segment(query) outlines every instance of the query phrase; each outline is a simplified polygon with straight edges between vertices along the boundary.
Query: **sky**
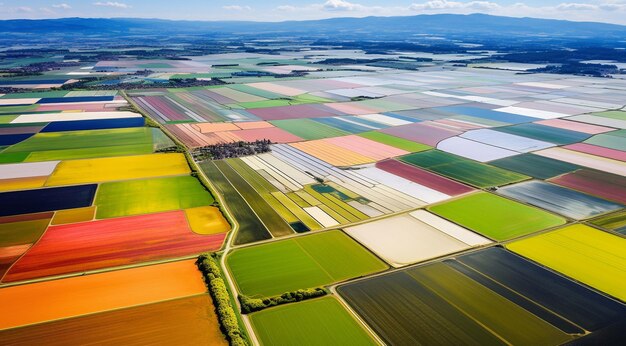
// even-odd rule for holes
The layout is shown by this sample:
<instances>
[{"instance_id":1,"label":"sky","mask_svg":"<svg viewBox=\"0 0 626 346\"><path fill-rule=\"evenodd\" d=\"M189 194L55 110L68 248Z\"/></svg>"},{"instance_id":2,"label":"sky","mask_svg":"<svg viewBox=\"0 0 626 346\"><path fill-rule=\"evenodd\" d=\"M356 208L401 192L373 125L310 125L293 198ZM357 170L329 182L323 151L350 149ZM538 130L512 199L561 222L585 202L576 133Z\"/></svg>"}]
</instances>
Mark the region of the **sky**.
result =
<instances>
[{"instance_id":1,"label":"sky","mask_svg":"<svg viewBox=\"0 0 626 346\"><path fill-rule=\"evenodd\" d=\"M115 1L29 0L0 1L0 19L28 18L32 19L74 17L99 17L103 18L120 17L151 18L192 20L243 20L266 21L301 20L341 17L388 16L404 16L422 14L453 13L463 14L476 13L520 17L552 18L579 21L591 21L613 23L626 25L626 0L595 0L588 2L563 2L568 0L391 0L384 1L374 0L249 0L231 1L209 0L119 0Z\"/></svg>"}]
</instances>

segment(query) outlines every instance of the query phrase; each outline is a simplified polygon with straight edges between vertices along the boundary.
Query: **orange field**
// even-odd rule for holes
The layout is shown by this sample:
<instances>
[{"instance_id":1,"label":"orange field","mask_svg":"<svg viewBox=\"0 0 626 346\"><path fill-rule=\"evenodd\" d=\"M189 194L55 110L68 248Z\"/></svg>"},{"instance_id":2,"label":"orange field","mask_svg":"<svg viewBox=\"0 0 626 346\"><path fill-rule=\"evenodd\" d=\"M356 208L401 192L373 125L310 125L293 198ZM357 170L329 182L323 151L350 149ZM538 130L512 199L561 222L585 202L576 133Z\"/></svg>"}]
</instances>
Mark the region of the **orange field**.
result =
<instances>
[{"instance_id":1,"label":"orange field","mask_svg":"<svg viewBox=\"0 0 626 346\"><path fill-rule=\"evenodd\" d=\"M227 345L219 327L211 298L207 293L190 297L100 313L18 328L0 331L0 339L4 344L13 345L32 345L37 344L44 340L47 346L62 345L95 345L114 344L127 346L132 345L181 345L185 344L196 345Z\"/></svg>"},{"instance_id":2,"label":"orange field","mask_svg":"<svg viewBox=\"0 0 626 346\"><path fill-rule=\"evenodd\" d=\"M42 282L0 289L0 302L3 312L0 316L0 330L20 326L110 310L152 303L204 293L206 288L194 260L189 260L155 265Z\"/></svg>"}]
</instances>

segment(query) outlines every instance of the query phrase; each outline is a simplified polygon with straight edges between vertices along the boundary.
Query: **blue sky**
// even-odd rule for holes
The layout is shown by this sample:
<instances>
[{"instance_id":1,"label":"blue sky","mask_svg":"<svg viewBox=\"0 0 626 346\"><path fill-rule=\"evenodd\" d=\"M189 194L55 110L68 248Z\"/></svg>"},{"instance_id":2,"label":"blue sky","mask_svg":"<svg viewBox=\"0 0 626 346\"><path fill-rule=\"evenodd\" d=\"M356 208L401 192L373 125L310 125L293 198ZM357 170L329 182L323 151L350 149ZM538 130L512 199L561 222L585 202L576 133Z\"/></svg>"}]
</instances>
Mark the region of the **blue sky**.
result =
<instances>
[{"instance_id":1,"label":"blue sky","mask_svg":"<svg viewBox=\"0 0 626 346\"><path fill-rule=\"evenodd\" d=\"M590 2L579 2L575 0L425 0L389 0L385 1L369 0L272 0L259 1L243 0L238 1L194 0L181 1L173 0L120 0L112 1L32 0L6 1L0 0L0 19L19 18L101 17L130 17L198 20L252 20L273 21L311 19L338 17L360 17L372 15L384 16L447 13L484 13L518 17L522 16L617 23L626 25L626 0L594 0Z\"/></svg>"}]
</instances>

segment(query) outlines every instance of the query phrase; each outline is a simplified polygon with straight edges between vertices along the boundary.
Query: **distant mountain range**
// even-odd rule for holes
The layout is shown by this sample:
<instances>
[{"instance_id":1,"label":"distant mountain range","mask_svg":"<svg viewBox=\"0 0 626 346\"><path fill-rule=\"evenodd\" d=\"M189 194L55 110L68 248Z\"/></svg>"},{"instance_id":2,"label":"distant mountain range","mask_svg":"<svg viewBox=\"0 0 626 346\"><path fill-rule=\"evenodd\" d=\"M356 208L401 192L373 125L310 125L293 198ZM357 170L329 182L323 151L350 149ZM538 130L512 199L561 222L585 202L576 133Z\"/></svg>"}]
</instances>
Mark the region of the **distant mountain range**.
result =
<instances>
[{"instance_id":1,"label":"distant mountain range","mask_svg":"<svg viewBox=\"0 0 626 346\"><path fill-rule=\"evenodd\" d=\"M409 35L446 35L450 36L467 35L503 37L532 36L569 37L615 39L626 40L626 26L601 23L529 18L519 18L495 16L480 14L463 15L449 14L385 17L341 18L318 20L273 22L221 21L179 21L156 19L117 18L111 19L73 18L35 20L0 20L0 33L27 34L44 35L48 34L89 35L95 34L114 35L152 34L156 35L179 34L222 34L231 33L241 35L279 34L322 35L332 33L336 35L357 37L361 35L372 35L402 37Z\"/></svg>"}]
</instances>

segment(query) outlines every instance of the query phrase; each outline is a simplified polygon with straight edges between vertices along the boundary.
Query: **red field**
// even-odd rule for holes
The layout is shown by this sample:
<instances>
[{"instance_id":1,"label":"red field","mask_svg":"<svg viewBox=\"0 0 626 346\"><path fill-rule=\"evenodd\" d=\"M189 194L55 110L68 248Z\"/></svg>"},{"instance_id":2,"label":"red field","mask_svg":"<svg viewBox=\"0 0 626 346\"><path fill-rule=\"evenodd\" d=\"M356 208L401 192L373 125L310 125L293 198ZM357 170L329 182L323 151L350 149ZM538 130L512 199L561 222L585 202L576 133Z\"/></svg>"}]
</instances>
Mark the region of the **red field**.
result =
<instances>
[{"instance_id":1,"label":"red field","mask_svg":"<svg viewBox=\"0 0 626 346\"><path fill-rule=\"evenodd\" d=\"M376 163L376 167L385 171L430 188L449 195L454 196L469 192L473 190L472 188L457 182L435 174L401 162L396 160L387 160Z\"/></svg>"},{"instance_id":2,"label":"red field","mask_svg":"<svg viewBox=\"0 0 626 346\"><path fill-rule=\"evenodd\" d=\"M580 191L603 198L624 204L626 204L626 177L611 174L592 170L582 169L577 171L562 175L554 178L549 181L575 190Z\"/></svg>"},{"instance_id":3,"label":"red field","mask_svg":"<svg viewBox=\"0 0 626 346\"><path fill-rule=\"evenodd\" d=\"M622 161L626 161L626 152L619 150L612 149L593 145L585 143L574 143L576 144L567 145L563 147L567 149L589 154L594 155L600 156L612 159Z\"/></svg>"},{"instance_id":4,"label":"red field","mask_svg":"<svg viewBox=\"0 0 626 346\"><path fill-rule=\"evenodd\" d=\"M226 234L207 235L203 236L192 232L186 218L184 211L169 212L112 219L49 227L43 237L9 270L3 281L10 282L62 274L80 272L104 268L197 254L206 251L219 249Z\"/></svg>"},{"instance_id":5,"label":"red field","mask_svg":"<svg viewBox=\"0 0 626 346\"><path fill-rule=\"evenodd\" d=\"M301 138L279 128L273 127L269 128L263 128L243 130L234 132L233 133L245 141L249 141L250 142L258 140L267 139L274 143L286 143L298 141L302 140Z\"/></svg>"}]
</instances>

